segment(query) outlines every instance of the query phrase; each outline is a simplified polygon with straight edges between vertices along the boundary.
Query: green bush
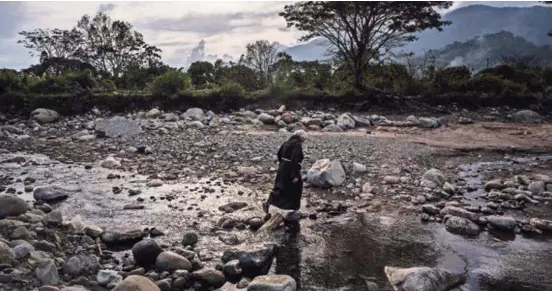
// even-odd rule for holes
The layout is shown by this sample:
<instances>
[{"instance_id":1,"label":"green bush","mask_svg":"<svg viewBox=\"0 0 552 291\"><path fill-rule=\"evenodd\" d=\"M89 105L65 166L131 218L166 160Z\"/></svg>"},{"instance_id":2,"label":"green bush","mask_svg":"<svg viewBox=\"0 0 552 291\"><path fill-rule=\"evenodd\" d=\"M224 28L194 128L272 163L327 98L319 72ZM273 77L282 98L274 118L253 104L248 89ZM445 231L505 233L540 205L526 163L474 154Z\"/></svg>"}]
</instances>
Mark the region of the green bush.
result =
<instances>
[{"instance_id":1,"label":"green bush","mask_svg":"<svg viewBox=\"0 0 552 291\"><path fill-rule=\"evenodd\" d=\"M235 83L227 83L220 86L220 87L217 91L221 98L232 98L243 97L245 92L244 88L239 84Z\"/></svg>"},{"instance_id":2,"label":"green bush","mask_svg":"<svg viewBox=\"0 0 552 291\"><path fill-rule=\"evenodd\" d=\"M169 96L173 96L180 91L186 90L191 87L191 78L186 74L180 71L173 70L165 73L160 76L155 78L149 85L149 89L153 95L163 97Z\"/></svg>"},{"instance_id":3,"label":"green bush","mask_svg":"<svg viewBox=\"0 0 552 291\"><path fill-rule=\"evenodd\" d=\"M64 75L56 76L47 76L34 80L29 86L29 92L36 94L67 94L80 93L86 91L93 90L96 86L96 80L90 73L90 71L86 70L81 72L71 72Z\"/></svg>"},{"instance_id":4,"label":"green bush","mask_svg":"<svg viewBox=\"0 0 552 291\"><path fill-rule=\"evenodd\" d=\"M16 71L7 69L0 69L0 93L11 92L21 92L26 90L26 86L23 79L22 75L18 74Z\"/></svg>"}]
</instances>

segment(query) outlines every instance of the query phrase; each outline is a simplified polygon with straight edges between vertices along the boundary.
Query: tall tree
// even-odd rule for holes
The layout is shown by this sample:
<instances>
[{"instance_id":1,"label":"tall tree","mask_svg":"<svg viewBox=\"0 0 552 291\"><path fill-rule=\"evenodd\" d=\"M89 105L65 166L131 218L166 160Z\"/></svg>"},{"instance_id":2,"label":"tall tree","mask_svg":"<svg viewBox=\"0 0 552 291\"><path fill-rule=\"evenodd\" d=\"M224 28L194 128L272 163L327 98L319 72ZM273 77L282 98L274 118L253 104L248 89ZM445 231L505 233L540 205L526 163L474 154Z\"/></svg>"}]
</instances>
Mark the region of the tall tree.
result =
<instances>
[{"instance_id":1,"label":"tall tree","mask_svg":"<svg viewBox=\"0 0 552 291\"><path fill-rule=\"evenodd\" d=\"M76 30L46 29L36 29L32 31L22 31L18 33L25 38L17 42L21 44L26 48L29 49L32 56L39 56L42 61L46 59L57 58L62 58L64 59L73 58L79 46L80 35Z\"/></svg>"},{"instance_id":2,"label":"tall tree","mask_svg":"<svg viewBox=\"0 0 552 291\"><path fill-rule=\"evenodd\" d=\"M270 44L267 40L260 40L246 45L246 51L245 60L248 65L258 72L259 76L259 80L262 87L266 87L271 81L270 67L277 61L277 49L274 44Z\"/></svg>"},{"instance_id":3,"label":"tall tree","mask_svg":"<svg viewBox=\"0 0 552 291\"><path fill-rule=\"evenodd\" d=\"M206 84L214 81L214 66L210 62L202 61L197 61L192 63L188 69L187 72L190 76L192 80L192 84L196 86L202 86Z\"/></svg>"},{"instance_id":4,"label":"tall tree","mask_svg":"<svg viewBox=\"0 0 552 291\"><path fill-rule=\"evenodd\" d=\"M371 62L379 60L388 53L391 49L402 46L408 42L416 40L415 33L427 29L435 28L439 30L450 22L442 21L438 9L445 9L451 6L453 2L435 1L413 2L400 1L394 2L389 1L357 2L333 2L307 1L284 6L284 11L279 14L286 19L288 27L294 27L307 33L300 39L305 41L318 37L322 37L328 40L332 45L331 53L346 65L353 75L353 84L356 89L364 89L364 78L367 68Z\"/></svg>"},{"instance_id":5,"label":"tall tree","mask_svg":"<svg viewBox=\"0 0 552 291\"><path fill-rule=\"evenodd\" d=\"M110 17L103 13L98 13L93 19L87 15L83 16L76 26L76 31L80 32L81 40L81 44L76 54L78 58L83 61L91 64L101 71L106 72L115 77L120 76L127 66L150 66L159 64L161 50L154 46L149 45L145 42L142 34L134 30L130 23L122 21L112 21Z\"/></svg>"}]
</instances>

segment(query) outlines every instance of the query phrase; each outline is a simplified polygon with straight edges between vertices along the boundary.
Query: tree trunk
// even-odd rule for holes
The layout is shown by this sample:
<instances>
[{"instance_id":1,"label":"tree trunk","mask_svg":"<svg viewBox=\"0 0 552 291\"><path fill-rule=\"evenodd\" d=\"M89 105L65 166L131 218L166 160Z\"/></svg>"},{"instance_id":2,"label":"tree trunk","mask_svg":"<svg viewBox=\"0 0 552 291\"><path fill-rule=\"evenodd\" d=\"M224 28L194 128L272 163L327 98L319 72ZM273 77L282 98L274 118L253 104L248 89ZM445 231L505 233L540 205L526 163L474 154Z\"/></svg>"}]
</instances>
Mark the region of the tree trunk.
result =
<instances>
[{"instance_id":1,"label":"tree trunk","mask_svg":"<svg viewBox=\"0 0 552 291\"><path fill-rule=\"evenodd\" d=\"M353 68L353 86L355 90L362 91L365 89L364 84L364 72L362 68L362 64L359 62L355 62Z\"/></svg>"}]
</instances>

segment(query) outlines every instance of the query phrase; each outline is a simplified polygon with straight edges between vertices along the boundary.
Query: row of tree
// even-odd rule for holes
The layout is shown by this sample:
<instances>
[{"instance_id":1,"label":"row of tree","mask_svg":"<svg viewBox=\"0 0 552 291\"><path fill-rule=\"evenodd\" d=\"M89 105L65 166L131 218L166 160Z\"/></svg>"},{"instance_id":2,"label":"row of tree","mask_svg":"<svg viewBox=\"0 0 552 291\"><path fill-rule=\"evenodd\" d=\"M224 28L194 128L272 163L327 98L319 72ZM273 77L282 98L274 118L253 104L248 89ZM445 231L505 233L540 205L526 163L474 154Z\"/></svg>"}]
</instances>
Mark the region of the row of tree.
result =
<instances>
[{"instance_id":1,"label":"row of tree","mask_svg":"<svg viewBox=\"0 0 552 291\"><path fill-rule=\"evenodd\" d=\"M280 15L285 18L287 25L305 33L301 40L309 40L313 38L324 38L331 44L329 51L333 57L332 63L294 61L288 54L279 52L276 46L263 39L247 45L244 53L237 62L224 62L218 59L214 64L202 61L192 63L185 74L182 69L172 68L162 63L159 48L146 43L142 34L136 31L130 23L112 19L104 13L99 13L92 18L85 14L71 30L52 29L41 29L19 32L23 38L20 42L34 55L41 57L39 62L21 73L44 78L41 83L51 83L68 73L83 72L104 84L111 82L115 88L131 90L155 89L158 93L172 93L193 86L198 89L208 89L230 83L236 84L249 91L265 89L275 85L291 88L305 88L319 90L351 90L362 91L374 86L383 89L392 81L381 78L406 70L410 78L425 78L437 69L425 59L423 64L412 62L412 55L403 55L405 65L385 65L392 50L416 39L416 33L428 29L440 29L451 23L442 20L439 12L450 7L453 2L441 1L401 2L337 2L309 1L286 5ZM158 90L163 86L167 86L167 90ZM31 82L34 87L40 80Z\"/></svg>"}]
</instances>

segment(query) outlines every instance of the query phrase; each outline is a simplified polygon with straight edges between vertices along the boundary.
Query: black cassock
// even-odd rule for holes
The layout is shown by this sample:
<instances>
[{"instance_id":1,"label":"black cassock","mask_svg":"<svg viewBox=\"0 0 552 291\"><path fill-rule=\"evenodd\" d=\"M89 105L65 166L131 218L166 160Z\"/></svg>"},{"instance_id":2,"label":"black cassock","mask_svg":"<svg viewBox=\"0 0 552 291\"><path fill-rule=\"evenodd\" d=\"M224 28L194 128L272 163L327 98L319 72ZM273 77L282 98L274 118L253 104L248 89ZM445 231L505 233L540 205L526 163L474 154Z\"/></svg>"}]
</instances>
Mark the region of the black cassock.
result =
<instances>
[{"instance_id":1,"label":"black cassock","mask_svg":"<svg viewBox=\"0 0 552 291\"><path fill-rule=\"evenodd\" d=\"M282 144L277 154L279 166L274 186L267 203L281 209L290 210L298 210L300 206L303 184L301 176L301 164L303 160L303 155L302 146L299 137L294 136ZM297 182L293 183L293 178L297 178Z\"/></svg>"}]
</instances>

